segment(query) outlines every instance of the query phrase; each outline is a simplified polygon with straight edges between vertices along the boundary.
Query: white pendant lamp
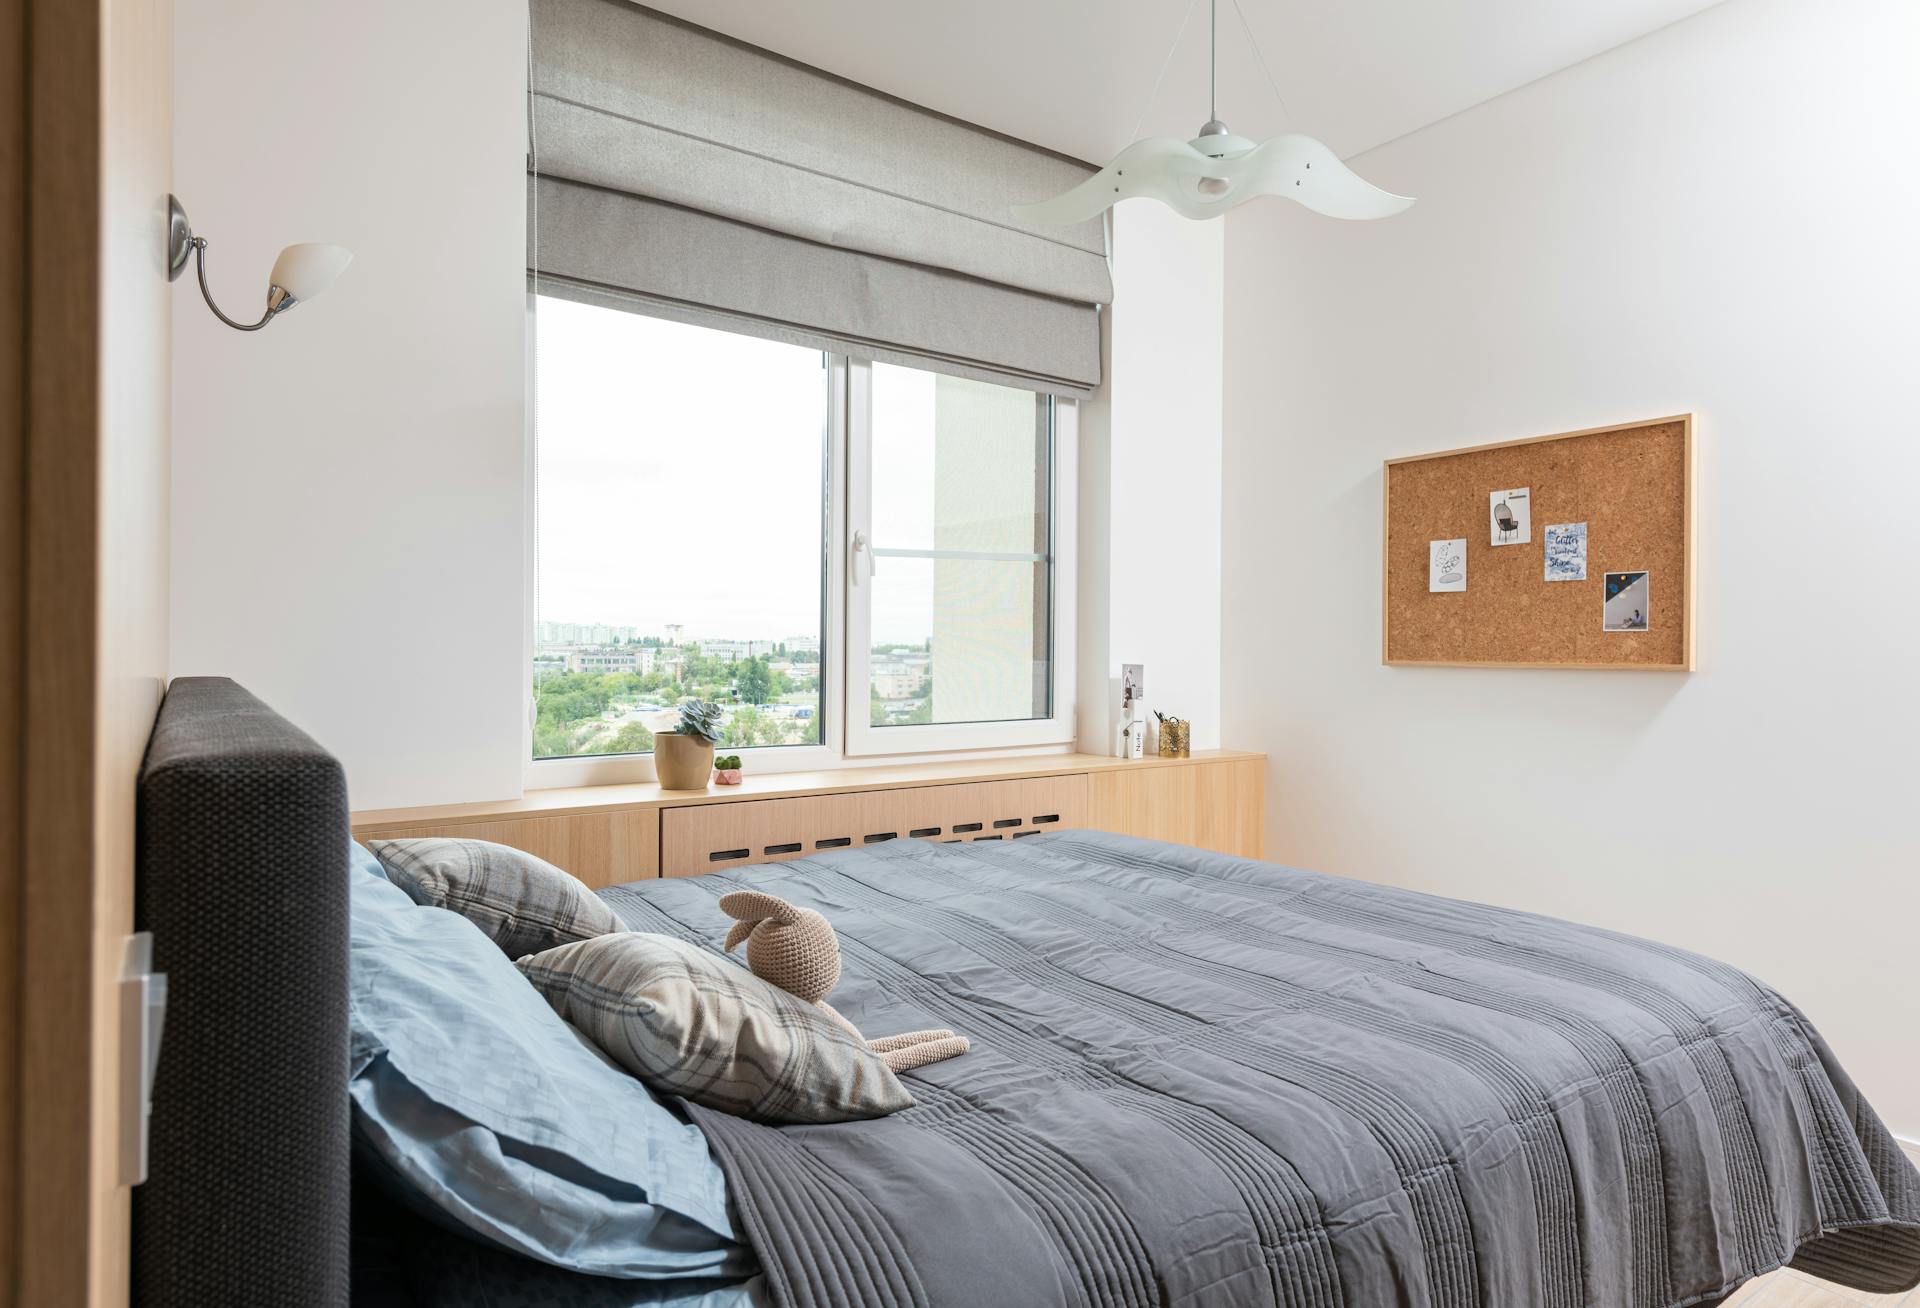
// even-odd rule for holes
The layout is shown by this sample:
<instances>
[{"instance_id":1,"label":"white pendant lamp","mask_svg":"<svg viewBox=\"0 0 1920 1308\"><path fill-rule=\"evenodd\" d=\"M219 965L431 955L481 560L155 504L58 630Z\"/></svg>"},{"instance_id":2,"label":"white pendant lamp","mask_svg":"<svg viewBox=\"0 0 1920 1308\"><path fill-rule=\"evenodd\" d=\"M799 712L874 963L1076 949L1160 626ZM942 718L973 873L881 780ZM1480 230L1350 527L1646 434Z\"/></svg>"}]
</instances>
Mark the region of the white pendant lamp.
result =
<instances>
[{"instance_id":1,"label":"white pendant lamp","mask_svg":"<svg viewBox=\"0 0 1920 1308\"><path fill-rule=\"evenodd\" d=\"M1404 212L1415 200L1381 190L1356 175L1322 142L1299 133L1282 134L1259 144L1234 134L1210 111L1210 118L1191 142L1162 136L1137 140L1086 181L1051 200L1012 207L1014 216L1022 221L1068 225L1093 218L1123 198L1155 198L1189 219L1215 218L1244 202L1262 195L1290 198L1319 214L1344 219L1377 219ZM1217 54L1217 31L1210 30L1210 84ZM1217 21L1217 0L1210 0L1210 29Z\"/></svg>"}]
</instances>

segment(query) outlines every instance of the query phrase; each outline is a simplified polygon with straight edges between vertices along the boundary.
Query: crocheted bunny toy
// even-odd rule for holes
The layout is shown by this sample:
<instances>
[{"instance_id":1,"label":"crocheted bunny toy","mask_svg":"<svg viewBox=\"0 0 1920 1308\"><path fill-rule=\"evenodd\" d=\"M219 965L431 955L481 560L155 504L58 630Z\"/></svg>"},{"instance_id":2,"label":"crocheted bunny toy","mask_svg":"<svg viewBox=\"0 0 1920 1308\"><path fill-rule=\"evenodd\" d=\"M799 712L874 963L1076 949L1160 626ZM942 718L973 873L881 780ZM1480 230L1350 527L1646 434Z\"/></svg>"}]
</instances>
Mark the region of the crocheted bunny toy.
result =
<instances>
[{"instance_id":1,"label":"crocheted bunny toy","mask_svg":"<svg viewBox=\"0 0 1920 1308\"><path fill-rule=\"evenodd\" d=\"M748 966L755 975L815 1006L855 1036L897 1073L959 1055L971 1048L969 1040L947 1029L924 1030L868 1041L853 1024L824 1000L840 977L840 953L834 928L817 911L792 905L773 895L746 890L729 892L718 900L721 910L736 919L724 942L728 952L745 939Z\"/></svg>"}]
</instances>

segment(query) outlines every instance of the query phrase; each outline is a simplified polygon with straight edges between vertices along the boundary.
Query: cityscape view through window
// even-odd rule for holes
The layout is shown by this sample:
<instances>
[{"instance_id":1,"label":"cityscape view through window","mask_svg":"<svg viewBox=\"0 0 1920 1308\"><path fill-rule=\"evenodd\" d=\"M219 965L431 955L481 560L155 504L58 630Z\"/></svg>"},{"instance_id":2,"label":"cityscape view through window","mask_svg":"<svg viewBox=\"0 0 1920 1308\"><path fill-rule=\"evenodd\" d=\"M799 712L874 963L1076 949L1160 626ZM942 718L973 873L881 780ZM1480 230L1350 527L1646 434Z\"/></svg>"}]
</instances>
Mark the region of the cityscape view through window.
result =
<instances>
[{"instance_id":1,"label":"cityscape view through window","mask_svg":"<svg viewBox=\"0 0 1920 1308\"><path fill-rule=\"evenodd\" d=\"M536 634L533 671L537 710L534 745L535 757L647 753L653 749L652 732L644 720L688 697L713 700L725 705L723 749L819 743L821 706L820 647L818 636L801 635L780 639L690 641L673 625L661 636L629 626L542 621Z\"/></svg>"}]
</instances>

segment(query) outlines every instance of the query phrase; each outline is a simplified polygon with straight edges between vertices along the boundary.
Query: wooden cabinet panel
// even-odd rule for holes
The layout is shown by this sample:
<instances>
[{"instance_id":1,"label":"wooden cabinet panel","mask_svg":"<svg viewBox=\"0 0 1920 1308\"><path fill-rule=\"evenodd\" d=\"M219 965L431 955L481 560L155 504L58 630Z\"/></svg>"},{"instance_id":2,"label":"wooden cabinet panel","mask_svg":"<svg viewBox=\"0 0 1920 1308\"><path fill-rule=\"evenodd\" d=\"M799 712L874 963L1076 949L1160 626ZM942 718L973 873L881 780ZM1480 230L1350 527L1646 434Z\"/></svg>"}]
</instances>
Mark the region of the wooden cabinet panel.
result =
<instances>
[{"instance_id":1,"label":"wooden cabinet panel","mask_svg":"<svg viewBox=\"0 0 1920 1308\"><path fill-rule=\"evenodd\" d=\"M1264 858L1264 760L1244 759L1181 767L1102 772L1090 775L1088 827L1200 847L1245 857Z\"/></svg>"},{"instance_id":2,"label":"wooden cabinet panel","mask_svg":"<svg viewBox=\"0 0 1920 1308\"><path fill-rule=\"evenodd\" d=\"M1088 778L1083 774L680 807L664 811L661 832L661 865L664 876L685 876L903 838L939 840L1013 839L1050 830L1086 825Z\"/></svg>"},{"instance_id":3,"label":"wooden cabinet panel","mask_svg":"<svg viewBox=\"0 0 1920 1308\"><path fill-rule=\"evenodd\" d=\"M762 774L744 786L688 795L637 783L536 792L508 802L355 813L356 839L440 836L491 840L521 848L562 866L595 888L658 875L691 875L893 839L1009 839L1065 827L1093 827L1252 857L1264 857L1264 755L1208 750L1191 759L1130 761L1083 755L844 769L814 774Z\"/></svg>"},{"instance_id":4,"label":"wooden cabinet panel","mask_svg":"<svg viewBox=\"0 0 1920 1308\"><path fill-rule=\"evenodd\" d=\"M506 819L482 822L425 824L413 827L385 828L360 840L431 836L491 841L524 850L572 873L588 886L595 889L659 875L659 810L634 808L591 814Z\"/></svg>"}]
</instances>

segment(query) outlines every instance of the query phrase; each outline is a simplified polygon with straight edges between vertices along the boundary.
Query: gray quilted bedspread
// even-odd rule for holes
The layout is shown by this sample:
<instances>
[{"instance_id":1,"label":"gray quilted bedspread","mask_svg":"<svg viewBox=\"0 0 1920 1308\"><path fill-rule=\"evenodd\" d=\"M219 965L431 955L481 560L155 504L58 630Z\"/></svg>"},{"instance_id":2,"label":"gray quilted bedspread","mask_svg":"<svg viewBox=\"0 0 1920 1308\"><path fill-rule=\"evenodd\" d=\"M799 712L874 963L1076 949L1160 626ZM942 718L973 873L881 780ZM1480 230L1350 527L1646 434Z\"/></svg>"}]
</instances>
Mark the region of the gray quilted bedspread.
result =
<instances>
[{"instance_id":1,"label":"gray quilted bedspread","mask_svg":"<svg viewBox=\"0 0 1920 1308\"><path fill-rule=\"evenodd\" d=\"M1653 1308L1712 1301L1783 1263L1867 1291L1897 1291L1920 1281L1920 1178L1802 1014L1759 981L1715 961L1631 936L1100 832L1063 832L1019 841L943 844L904 840L725 874L633 884L604 892L630 926L718 946L728 923L714 900L747 883L824 912L841 933L846 969L833 1001L871 1037L939 1024L971 1036L972 1053L909 1074L917 1106L882 1121L776 1129L699 1109L778 1303L798 1306L1285 1305L1289 1308Z\"/></svg>"}]
</instances>

